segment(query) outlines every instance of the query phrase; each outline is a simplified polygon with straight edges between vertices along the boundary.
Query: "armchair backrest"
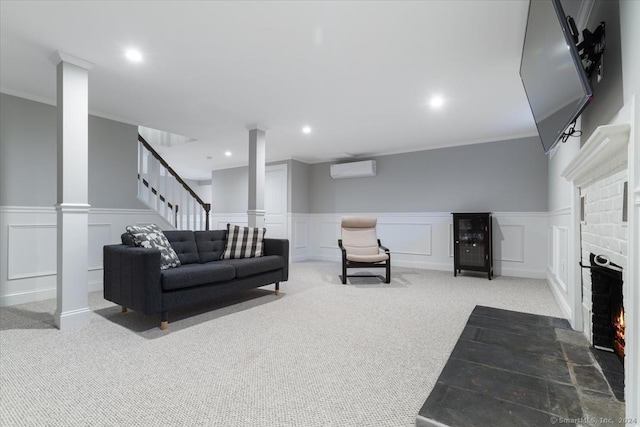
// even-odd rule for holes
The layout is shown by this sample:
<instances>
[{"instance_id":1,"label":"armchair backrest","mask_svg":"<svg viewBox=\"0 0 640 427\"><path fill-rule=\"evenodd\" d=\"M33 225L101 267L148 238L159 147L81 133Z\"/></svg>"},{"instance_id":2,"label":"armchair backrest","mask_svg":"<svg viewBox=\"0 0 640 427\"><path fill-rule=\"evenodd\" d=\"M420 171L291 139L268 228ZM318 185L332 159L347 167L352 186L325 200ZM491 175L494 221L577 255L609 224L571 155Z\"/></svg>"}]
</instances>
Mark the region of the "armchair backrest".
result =
<instances>
[{"instance_id":1,"label":"armchair backrest","mask_svg":"<svg viewBox=\"0 0 640 427\"><path fill-rule=\"evenodd\" d=\"M347 253L358 255L374 255L379 253L378 240L376 230L377 218L371 217L365 217L350 216L346 217L342 217L341 224L341 232L342 244Z\"/></svg>"}]
</instances>

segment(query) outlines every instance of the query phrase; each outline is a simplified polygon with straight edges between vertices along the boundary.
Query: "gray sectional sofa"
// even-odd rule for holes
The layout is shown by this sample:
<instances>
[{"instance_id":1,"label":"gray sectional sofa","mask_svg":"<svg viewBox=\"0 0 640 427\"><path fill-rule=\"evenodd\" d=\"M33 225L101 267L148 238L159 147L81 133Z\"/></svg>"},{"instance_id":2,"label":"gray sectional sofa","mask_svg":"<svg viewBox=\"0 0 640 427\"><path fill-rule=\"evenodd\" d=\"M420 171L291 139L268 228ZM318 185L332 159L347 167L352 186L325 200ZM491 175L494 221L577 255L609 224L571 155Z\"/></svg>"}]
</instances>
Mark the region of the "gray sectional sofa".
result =
<instances>
[{"instance_id":1,"label":"gray sectional sofa","mask_svg":"<svg viewBox=\"0 0 640 427\"><path fill-rule=\"evenodd\" d=\"M275 283L275 294L279 295L279 283L288 280L289 254L289 241L285 239L263 239L263 256L259 257L236 259L220 259L226 244L227 230L203 231L181 231L173 230L163 232L180 259L180 267L161 270L160 250L134 246L131 236L126 233L122 235L122 244L104 246L104 298L121 306L124 312L130 309L149 315L161 314L161 329L167 329L169 311L178 309L249 289Z\"/></svg>"}]
</instances>

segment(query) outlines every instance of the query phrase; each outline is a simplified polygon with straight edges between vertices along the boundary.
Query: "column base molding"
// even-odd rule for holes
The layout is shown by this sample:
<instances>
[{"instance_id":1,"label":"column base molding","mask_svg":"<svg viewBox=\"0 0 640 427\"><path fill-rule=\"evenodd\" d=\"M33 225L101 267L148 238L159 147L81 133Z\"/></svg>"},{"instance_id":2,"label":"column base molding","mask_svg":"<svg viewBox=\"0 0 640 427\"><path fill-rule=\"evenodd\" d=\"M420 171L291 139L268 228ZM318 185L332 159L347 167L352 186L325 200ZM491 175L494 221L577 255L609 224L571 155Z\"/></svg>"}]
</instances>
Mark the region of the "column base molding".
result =
<instances>
[{"instance_id":1,"label":"column base molding","mask_svg":"<svg viewBox=\"0 0 640 427\"><path fill-rule=\"evenodd\" d=\"M91 312L89 308L85 308L81 309L73 310L63 312L56 311L54 315L54 323L57 328L61 330L73 329L87 325L90 323L90 316Z\"/></svg>"}]
</instances>

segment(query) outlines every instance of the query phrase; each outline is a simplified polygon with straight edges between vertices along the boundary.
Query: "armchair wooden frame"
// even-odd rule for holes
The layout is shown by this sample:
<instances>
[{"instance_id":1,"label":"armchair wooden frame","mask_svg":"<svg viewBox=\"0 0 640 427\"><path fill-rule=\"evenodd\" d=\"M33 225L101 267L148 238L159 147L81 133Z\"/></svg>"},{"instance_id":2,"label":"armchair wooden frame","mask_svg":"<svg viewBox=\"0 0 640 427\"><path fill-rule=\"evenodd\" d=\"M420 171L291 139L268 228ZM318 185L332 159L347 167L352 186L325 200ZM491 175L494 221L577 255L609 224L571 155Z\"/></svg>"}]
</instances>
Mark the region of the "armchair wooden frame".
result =
<instances>
[{"instance_id":1,"label":"armchair wooden frame","mask_svg":"<svg viewBox=\"0 0 640 427\"><path fill-rule=\"evenodd\" d=\"M342 243L342 239L338 239L338 245L342 253L342 273L341 278L342 284L346 284L347 280L347 277L377 277L384 281L384 283L390 283L391 263L391 255L389 249L381 244L380 239L377 239L378 247L386 253L388 257L386 261L376 262L363 262L349 261L347 258L347 253ZM386 277L379 275L363 274L347 275L347 268L385 268L386 272Z\"/></svg>"}]
</instances>

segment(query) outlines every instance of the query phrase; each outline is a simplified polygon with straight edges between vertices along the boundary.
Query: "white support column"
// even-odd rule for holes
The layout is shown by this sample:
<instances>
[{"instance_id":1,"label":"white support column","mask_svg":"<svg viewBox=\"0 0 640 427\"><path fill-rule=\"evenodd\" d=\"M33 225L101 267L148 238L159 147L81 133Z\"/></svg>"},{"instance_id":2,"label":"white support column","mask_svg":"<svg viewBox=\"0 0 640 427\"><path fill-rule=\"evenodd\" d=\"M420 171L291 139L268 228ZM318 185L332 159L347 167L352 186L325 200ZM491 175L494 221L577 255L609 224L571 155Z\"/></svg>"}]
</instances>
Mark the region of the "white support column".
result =
<instances>
[{"instance_id":1,"label":"white support column","mask_svg":"<svg viewBox=\"0 0 640 427\"><path fill-rule=\"evenodd\" d=\"M57 51L50 58L57 68L57 268L57 307L54 317L55 325L60 329L68 329L90 324L90 311L88 305L88 213L90 207L88 203L88 71L93 64L78 58Z\"/></svg>"},{"instance_id":2,"label":"white support column","mask_svg":"<svg viewBox=\"0 0 640 427\"><path fill-rule=\"evenodd\" d=\"M251 227L264 227L264 218L265 214L264 203L265 177L265 163L266 159L265 152L266 140L265 135L265 131L257 128L251 128L249 131L249 169L248 216L248 225Z\"/></svg>"}]
</instances>

